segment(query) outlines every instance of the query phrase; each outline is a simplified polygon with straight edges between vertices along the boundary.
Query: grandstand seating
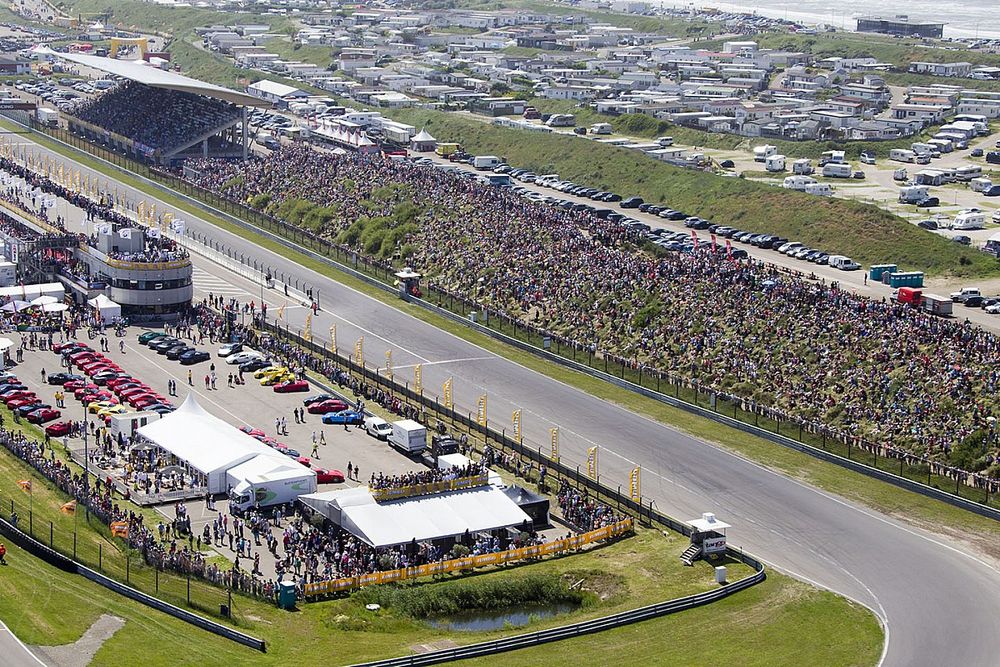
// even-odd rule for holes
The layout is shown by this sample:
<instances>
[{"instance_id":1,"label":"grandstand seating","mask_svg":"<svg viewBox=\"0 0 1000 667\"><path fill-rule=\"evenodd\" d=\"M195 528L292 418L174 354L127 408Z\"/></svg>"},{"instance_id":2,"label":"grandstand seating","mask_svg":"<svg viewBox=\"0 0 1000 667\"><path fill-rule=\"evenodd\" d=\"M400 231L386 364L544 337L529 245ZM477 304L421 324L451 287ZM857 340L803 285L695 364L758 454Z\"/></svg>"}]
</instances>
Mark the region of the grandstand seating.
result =
<instances>
[{"instance_id":1,"label":"grandstand seating","mask_svg":"<svg viewBox=\"0 0 1000 667\"><path fill-rule=\"evenodd\" d=\"M215 129L226 127L241 118L237 107L223 101L172 90L145 86L131 82L125 82L92 99L84 101L72 110L72 114L81 120L132 140L154 150L166 151L187 146Z\"/></svg>"}]
</instances>

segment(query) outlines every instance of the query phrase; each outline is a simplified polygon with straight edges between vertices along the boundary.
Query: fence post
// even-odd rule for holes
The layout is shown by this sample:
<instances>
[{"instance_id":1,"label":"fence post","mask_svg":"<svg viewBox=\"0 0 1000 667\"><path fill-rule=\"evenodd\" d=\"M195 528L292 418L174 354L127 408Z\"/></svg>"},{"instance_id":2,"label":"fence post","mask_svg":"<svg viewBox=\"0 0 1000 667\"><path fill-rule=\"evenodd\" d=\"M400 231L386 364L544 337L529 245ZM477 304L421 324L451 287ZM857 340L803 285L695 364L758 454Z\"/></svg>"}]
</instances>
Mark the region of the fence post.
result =
<instances>
[{"instance_id":1,"label":"fence post","mask_svg":"<svg viewBox=\"0 0 1000 667\"><path fill-rule=\"evenodd\" d=\"M54 522L50 521L50 548L54 548L54 534L53 523Z\"/></svg>"},{"instance_id":2,"label":"fence post","mask_svg":"<svg viewBox=\"0 0 1000 667\"><path fill-rule=\"evenodd\" d=\"M126 583L130 585L130 555L126 550Z\"/></svg>"},{"instance_id":3,"label":"fence post","mask_svg":"<svg viewBox=\"0 0 1000 667\"><path fill-rule=\"evenodd\" d=\"M189 607L191 605L190 588L190 571L188 571L187 574L187 603Z\"/></svg>"},{"instance_id":4,"label":"fence post","mask_svg":"<svg viewBox=\"0 0 1000 667\"><path fill-rule=\"evenodd\" d=\"M103 545L99 543L99 558L98 567L100 571L103 571Z\"/></svg>"}]
</instances>

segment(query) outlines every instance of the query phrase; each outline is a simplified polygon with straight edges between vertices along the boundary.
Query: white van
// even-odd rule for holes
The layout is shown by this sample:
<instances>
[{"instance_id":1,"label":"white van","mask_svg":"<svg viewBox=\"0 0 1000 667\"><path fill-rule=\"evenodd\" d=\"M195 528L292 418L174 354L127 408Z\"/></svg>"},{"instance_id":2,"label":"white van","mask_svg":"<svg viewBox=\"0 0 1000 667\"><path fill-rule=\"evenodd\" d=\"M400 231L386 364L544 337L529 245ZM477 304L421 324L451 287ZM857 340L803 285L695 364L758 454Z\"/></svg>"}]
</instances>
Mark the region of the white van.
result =
<instances>
[{"instance_id":1,"label":"white van","mask_svg":"<svg viewBox=\"0 0 1000 667\"><path fill-rule=\"evenodd\" d=\"M847 256L834 255L829 257L828 262L829 266L836 268L843 271L850 271L857 270L861 268L860 264L857 263Z\"/></svg>"},{"instance_id":2,"label":"white van","mask_svg":"<svg viewBox=\"0 0 1000 667\"><path fill-rule=\"evenodd\" d=\"M387 440L388 436L392 433L392 427L390 423L378 416L372 415L364 418L364 429L371 436L381 440Z\"/></svg>"},{"instance_id":3,"label":"white van","mask_svg":"<svg viewBox=\"0 0 1000 667\"><path fill-rule=\"evenodd\" d=\"M475 156L473 159L472 166L478 170L491 170L502 163L499 157L490 155L485 155L483 156Z\"/></svg>"},{"instance_id":4,"label":"white van","mask_svg":"<svg viewBox=\"0 0 1000 667\"><path fill-rule=\"evenodd\" d=\"M656 142L659 146L664 147L671 147L674 143L674 138L671 136L665 136L657 138Z\"/></svg>"}]
</instances>

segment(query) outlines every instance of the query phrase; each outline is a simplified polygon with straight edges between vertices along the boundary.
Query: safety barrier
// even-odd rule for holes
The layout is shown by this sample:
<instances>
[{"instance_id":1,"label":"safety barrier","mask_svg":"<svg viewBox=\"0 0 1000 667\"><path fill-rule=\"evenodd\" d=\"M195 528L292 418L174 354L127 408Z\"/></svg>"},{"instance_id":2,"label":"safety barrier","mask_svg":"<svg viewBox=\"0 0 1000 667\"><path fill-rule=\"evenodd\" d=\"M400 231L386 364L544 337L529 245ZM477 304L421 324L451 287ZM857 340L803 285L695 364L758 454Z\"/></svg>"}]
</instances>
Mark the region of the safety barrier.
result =
<instances>
[{"instance_id":1,"label":"safety barrier","mask_svg":"<svg viewBox=\"0 0 1000 667\"><path fill-rule=\"evenodd\" d=\"M480 475L406 486L402 487L380 488L368 488L376 502L387 501L410 497L478 487L488 485L488 475Z\"/></svg>"},{"instance_id":2,"label":"safety barrier","mask_svg":"<svg viewBox=\"0 0 1000 667\"><path fill-rule=\"evenodd\" d=\"M118 594L210 632L262 652L266 652L266 646L264 641L191 612L180 608L111 578L59 553L20 530L4 519L0 519L0 532L12 542L35 556L68 573L80 575Z\"/></svg>"},{"instance_id":3,"label":"safety barrier","mask_svg":"<svg viewBox=\"0 0 1000 667\"><path fill-rule=\"evenodd\" d=\"M589 544L621 536L633 530L633 520L628 518L614 524L566 538L531 546L431 563L419 566L385 571L321 582L305 584L304 593L308 597L352 590L366 586L400 581L494 565L498 565L559 554L578 549Z\"/></svg>"}]
</instances>

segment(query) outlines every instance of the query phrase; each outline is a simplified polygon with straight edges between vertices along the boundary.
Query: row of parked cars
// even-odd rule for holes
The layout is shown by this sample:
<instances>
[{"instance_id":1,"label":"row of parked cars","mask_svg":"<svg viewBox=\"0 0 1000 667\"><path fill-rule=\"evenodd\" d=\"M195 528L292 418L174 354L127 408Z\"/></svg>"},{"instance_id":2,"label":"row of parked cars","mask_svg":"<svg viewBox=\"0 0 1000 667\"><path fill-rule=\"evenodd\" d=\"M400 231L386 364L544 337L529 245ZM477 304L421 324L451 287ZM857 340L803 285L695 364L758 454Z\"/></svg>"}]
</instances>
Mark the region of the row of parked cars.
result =
<instances>
[{"instance_id":1,"label":"row of parked cars","mask_svg":"<svg viewBox=\"0 0 1000 667\"><path fill-rule=\"evenodd\" d=\"M178 338L166 335L160 332L146 332L138 336L138 343L145 345L158 354L165 356L168 360L178 361L183 365L193 365L210 359L211 355L206 351L198 350L187 342Z\"/></svg>"}]
</instances>

